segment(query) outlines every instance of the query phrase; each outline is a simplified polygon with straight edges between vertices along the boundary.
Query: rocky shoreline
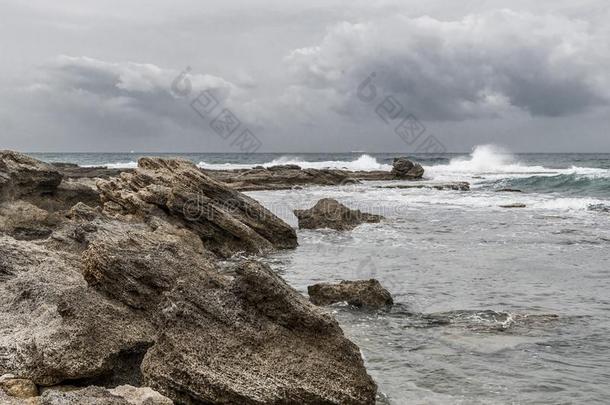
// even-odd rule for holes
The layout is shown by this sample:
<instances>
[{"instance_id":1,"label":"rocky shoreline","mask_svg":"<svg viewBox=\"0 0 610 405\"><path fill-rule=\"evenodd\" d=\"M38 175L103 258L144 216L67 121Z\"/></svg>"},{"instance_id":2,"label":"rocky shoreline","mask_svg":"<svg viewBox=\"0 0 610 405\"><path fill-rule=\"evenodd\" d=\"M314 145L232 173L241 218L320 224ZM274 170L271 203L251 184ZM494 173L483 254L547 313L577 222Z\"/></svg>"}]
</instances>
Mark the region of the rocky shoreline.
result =
<instances>
[{"instance_id":1,"label":"rocky shoreline","mask_svg":"<svg viewBox=\"0 0 610 405\"><path fill-rule=\"evenodd\" d=\"M295 230L240 190L276 189L310 185L337 185L369 180L413 180L423 176L421 166L399 159L393 172L353 172L305 169L287 166L231 171L204 171L189 161L177 159L141 158L136 169L84 168L69 164L47 164L16 152L4 151L0 153L0 299L0 399L5 403L58 404L167 404L228 403L251 404L375 404L377 385L367 373L358 347L347 339L334 318L291 287L256 257L280 249L294 249L298 244ZM312 211L297 212L305 227L328 227L348 231L362 222L380 221L381 217L351 210L331 200ZM327 298L311 298L318 305L342 300L368 306L391 305L391 295L373 280L341 286L340 293L332 293L332 286L313 286L312 292L324 288ZM236 255L245 257L228 271L219 263Z\"/></svg>"}]
</instances>

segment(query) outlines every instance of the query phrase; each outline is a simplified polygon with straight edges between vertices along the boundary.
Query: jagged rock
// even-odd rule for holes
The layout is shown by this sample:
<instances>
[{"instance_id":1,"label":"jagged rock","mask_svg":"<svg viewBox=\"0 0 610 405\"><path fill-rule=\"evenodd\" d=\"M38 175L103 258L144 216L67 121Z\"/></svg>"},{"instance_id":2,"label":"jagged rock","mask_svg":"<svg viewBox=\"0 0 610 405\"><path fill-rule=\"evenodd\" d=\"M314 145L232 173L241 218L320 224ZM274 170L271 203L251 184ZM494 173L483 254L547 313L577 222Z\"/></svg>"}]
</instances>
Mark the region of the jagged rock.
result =
<instances>
[{"instance_id":1,"label":"jagged rock","mask_svg":"<svg viewBox=\"0 0 610 405\"><path fill-rule=\"evenodd\" d=\"M423 167L418 163L414 163L406 158L400 157L394 159L393 163L393 167L391 172L394 177L402 179L417 179L422 177L424 173Z\"/></svg>"},{"instance_id":2,"label":"jagged rock","mask_svg":"<svg viewBox=\"0 0 610 405\"><path fill-rule=\"evenodd\" d=\"M193 278L181 280L178 285L168 296L167 305L163 311L165 317L157 340L145 357L142 368L147 385L180 403L303 404L375 404L375 382L366 374L358 347L345 338L335 320L309 303L264 264L250 261L241 265L234 280L192 273Z\"/></svg>"},{"instance_id":3,"label":"jagged rock","mask_svg":"<svg viewBox=\"0 0 610 405\"><path fill-rule=\"evenodd\" d=\"M393 300L391 294L374 278L369 280L343 281L338 284L322 283L313 285L308 287L308 293L313 304L324 306L339 302L346 302L351 305L359 307L381 308L393 304Z\"/></svg>"},{"instance_id":4,"label":"jagged rock","mask_svg":"<svg viewBox=\"0 0 610 405\"><path fill-rule=\"evenodd\" d=\"M32 381L28 379L18 378L11 374L5 374L0 377L0 389L4 391L7 395L18 398L27 398L34 397L38 396L38 390L36 386Z\"/></svg>"},{"instance_id":5,"label":"jagged rock","mask_svg":"<svg viewBox=\"0 0 610 405\"><path fill-rule=\"evenodd\" d=\"M384 216L361 212L360 210L352 210L337 201L333 199L326 198L318 201L314 207L304 210L294 210L294 214L298 219L299 228L304 229L311 229L328 228L338 230L351 230L363 223L376 223L382 220Z\"/></svg>"},{"instance_id":6,"label":"jagged rock","mask_svg":"<svg viewBox=\"0 0 610 405\"><path fill-rule=\"evenodd\" d=\"M138 163L138 169L131 173L122 173L119 179L98 182L105 211L114 213L138 215L143 217L156 215L190 229L200 237L206 247L220 256L227 257L237 252L261 253L278 248L293 248L297 245L296 235L293 229L253 199L234 190L202 173L192 162L183 160L169 160L158 158L141 158Z\"/></svg>"},{"instance_id":7,"label":"jagged rock","mask_svg":"<svg viewBox=\"0 0 610 405\"><path fill-rule=\"evenodd\" d=\"M0 151L0 201L8 201L20 198L26 196L38 196L54 192L62 180L62 175L52 166L17 152L4 150L6 151Z\"/></svg>"}]
</instances>

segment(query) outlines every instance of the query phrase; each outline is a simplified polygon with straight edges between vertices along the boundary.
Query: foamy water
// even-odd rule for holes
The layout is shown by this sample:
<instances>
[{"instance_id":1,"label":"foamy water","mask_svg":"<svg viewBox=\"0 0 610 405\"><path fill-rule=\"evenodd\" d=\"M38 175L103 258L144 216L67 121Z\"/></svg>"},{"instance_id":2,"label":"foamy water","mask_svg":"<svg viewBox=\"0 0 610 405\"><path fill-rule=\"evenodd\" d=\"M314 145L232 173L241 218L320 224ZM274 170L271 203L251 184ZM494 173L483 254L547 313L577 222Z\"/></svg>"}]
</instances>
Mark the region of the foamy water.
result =
<instances>
[{"instance_id":1,"label":"foamy water","mask_svg":"<svg viewBox=\"0 0 610 405\"><path fill-rule=\"evenodd\" d=\"M338 169L352 171L375 171L379 170L386 171L390 171L393 165L380 163L373 157L367 154L363 154L352 161L345 161L341 160L333 161L310 161L305 158L296 156L284 156L265 163L257 164L243 164L219 163L215 164L202 161L198 163L199 168L214 170L248 169L257 166L270 167L280 165L297 165L302 168L321 169Z\"/></svg>"}]
</instances>

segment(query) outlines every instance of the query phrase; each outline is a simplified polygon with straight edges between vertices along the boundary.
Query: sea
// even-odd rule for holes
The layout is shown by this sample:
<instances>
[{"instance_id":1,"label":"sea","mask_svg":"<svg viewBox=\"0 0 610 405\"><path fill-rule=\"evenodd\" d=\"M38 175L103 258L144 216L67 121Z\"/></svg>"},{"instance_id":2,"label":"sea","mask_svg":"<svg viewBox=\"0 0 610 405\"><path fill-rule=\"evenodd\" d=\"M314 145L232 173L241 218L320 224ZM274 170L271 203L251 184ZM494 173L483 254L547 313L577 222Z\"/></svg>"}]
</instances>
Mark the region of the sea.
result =
<instances>
[{"instance_id":1,"label":"sea","mask_svg":"<svg viewBox=\"0 0 610 405\"><path fill-rule=\"evenodd\" d=\"M311 207L319 198L332 197L350 207L386 216L382 223L361 225L349 233L326 230L298 230L299 248L274 254L264 259L296 289L307 295L307 286L321 282L376 278L393 294L395 304L391 309L365 310L339 304L329 307L348 337L360 346L368 371L379 386L378 404L610 404L610 154L515 154L491 145L482 145L464 154L335 153L225 154L212 153L162 154L190 159L204 169L248 168L259 165L297 164L304 168L335 168L351 170L390 170L393 158L401 155L423 164L425 183L469 181L471 191L387 188L398 182L380 182L247 193L296 228L297 222L291 210ZM90 166L135 167L142 153L31 154L42 160L69 162ZM502 208L512 204L521 204L521 208Z\"/></svg>"}]
</instances>

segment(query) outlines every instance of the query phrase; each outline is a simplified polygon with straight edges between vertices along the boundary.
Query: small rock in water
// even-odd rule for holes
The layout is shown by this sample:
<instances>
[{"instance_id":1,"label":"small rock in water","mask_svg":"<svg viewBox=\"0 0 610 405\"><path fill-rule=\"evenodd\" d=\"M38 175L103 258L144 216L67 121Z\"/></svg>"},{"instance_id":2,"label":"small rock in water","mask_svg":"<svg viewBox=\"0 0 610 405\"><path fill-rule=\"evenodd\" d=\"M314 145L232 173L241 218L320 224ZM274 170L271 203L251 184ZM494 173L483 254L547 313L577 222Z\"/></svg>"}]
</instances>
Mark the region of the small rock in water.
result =
<instances>
[{"instance_id":1,"label":"small rock in water","mask_svg":"<svg viewBox=\"0 0 610 405\"><path fill-rule=\"evenodd\" d=\"M352 210L335 200L326 198L318 201L315 206L310 209L304 210L293 210L298 219L299 228L304 229L311 229L328 228L338 230L351 230L363 223L376 223L381 221L384 217L380 215L365 213L358 210Z\"/></svg>"},{"instance_id":2,"label":"small rock in water","mask_svg":"<svg viewBox=\"0 0 610 405\"><path fill-rule=\"evenodd\" d=\"M418 163L414 163L406 158L404 157L394 158L393 167L391 173L397 178L409 178L414 179L423 177L424 171L423 167Z\"/></svg>"},{"instance_id":3,"label":"small rock in water","mask_svg":"<svg viewBox=\"0 0 610 405\"><path fill-rule=\"evenodd\" d=\"M512 192L521 193L522 191L523 190L508 188L504 188L496 190L496 192Z\"/></svg>"},{"instance_id":4,"label":"small rock in water","mask_svg":"<svg viewBox=\"0 0 610 405\"><path fill-rule=\"evenodd\" d=\"M386 306L393 305L393 300L389 291L382 287L378 280L374 279L369 280L343 281L338 284L320 283L308 287L308 293L310 297L310 301L316 305L323 306L339 302L346 302L351 305L359 307L381 308Z\"/></svg>"},{"instance_id":5,"label":"small rock in water","mask_svg":"<svg viewBox=\"0 0 610 405\"><path fill-rule=\"evenodd\" d=\"M521 203L515 203L511 204L501 205L498 207L505 208L525 208L526 206L525 204Z\"/></svg>"}]
</instances>

